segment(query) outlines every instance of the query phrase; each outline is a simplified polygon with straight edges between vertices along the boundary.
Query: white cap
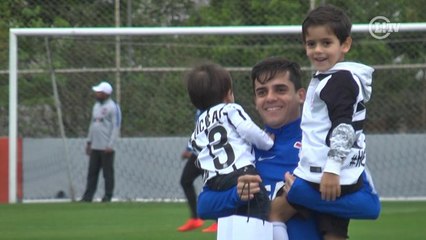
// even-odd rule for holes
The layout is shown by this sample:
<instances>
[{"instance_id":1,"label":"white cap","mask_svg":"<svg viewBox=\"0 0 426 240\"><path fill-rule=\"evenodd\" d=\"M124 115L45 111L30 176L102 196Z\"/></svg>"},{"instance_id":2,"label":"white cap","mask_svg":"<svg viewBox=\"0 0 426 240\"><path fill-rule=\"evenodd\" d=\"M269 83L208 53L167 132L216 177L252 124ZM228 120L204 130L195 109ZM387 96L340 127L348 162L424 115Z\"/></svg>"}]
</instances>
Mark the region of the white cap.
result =
<instances>
[{"instance_id":1,"label":"white cap","mask_svg":"<svg viewBox=\"0 0 426 240\"><path fill-rule=\"evenodd\" d=\"M113 89L111 85L109 83L105 82L102 82L97 85L92 87L92 90L96 92L103 92L109 95L112 93Z\"/></svg>"}]
</instances>

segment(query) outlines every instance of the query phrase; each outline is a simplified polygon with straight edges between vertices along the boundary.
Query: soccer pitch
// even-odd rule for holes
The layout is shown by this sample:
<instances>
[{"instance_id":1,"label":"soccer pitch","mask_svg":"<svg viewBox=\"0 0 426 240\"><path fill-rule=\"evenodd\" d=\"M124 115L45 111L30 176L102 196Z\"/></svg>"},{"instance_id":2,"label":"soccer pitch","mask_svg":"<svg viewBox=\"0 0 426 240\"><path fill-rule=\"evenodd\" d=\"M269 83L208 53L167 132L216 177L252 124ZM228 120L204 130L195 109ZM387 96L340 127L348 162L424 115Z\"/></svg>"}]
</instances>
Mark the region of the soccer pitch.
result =
<instances>
[{"instance_id":1,"label":"soccer pitch","mask_svg":"<svg viewBox=\"0 0 426 240\"><path fill-rule=\"evenodd\" d=\"M0 205L0 239L15 240L35 239L46 240L78 239L127 240L137 239L156 240L165 239L212 240L217 238L215 233L202 233L200 229L189 232L177 232L176 228L187 220L189 213L186 203L147 203L125 202L99 203L48 203L14 204ZM350 239L361 239L365 240L390 239L418 240L426 238L426 201L420 202L382 202L382 212L380 217L377 221L363 220L354 220L350 226ZM208 220L204 225L205 228L213 222Z\"/></svg>"}]
</instances>

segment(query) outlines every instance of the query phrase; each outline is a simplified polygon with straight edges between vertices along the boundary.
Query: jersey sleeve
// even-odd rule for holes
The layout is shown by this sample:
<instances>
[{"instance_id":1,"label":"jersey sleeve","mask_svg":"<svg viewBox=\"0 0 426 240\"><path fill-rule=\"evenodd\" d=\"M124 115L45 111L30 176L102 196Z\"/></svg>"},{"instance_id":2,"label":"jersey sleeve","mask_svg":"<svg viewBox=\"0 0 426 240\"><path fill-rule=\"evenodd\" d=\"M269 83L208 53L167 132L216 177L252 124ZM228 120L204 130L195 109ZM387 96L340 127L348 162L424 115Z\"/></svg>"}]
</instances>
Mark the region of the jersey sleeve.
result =
<instances>
[{"instance_id":1,"label":"jersey sleeve","mask_svg":"<svg viewBox=\"0 0 426 240\"><path fill-rule=\"evenodd\" d=\"M354 110L354 106L359 90L358 86L353 78L352 74L348 71L340 71L335 73L328 81L321 92L320 97L326 104L329 113L329 117L332 124L331 132L335 127L341 123L352 124L352 117Z\"/></svg>"},{"instance_id":2,"label":"jersey sleeve","mask_svg":"<svg viewBox=\"0 0 426 240\"><path fill-rule=\"evenodd\" d=\"M269 150L273 146L274 142L268 134L257 126L251 119L247 113L246 113L242 107L236 104L232 104L232 108L228 112L228 117L230 121L235 126L236 130L241 137L248 142L255 146L259 149L265 150Z\"/></svg>"},{"instance_id":3,"label":"jersey sleeve","mask_svg":"<svg viewBox=\"0 0 426 240\"><path fill-rule=\"evenodd\" d=\"M329 118L331 122L331 127L327 135L326 143L330 148L326 165L323 171L340 175L340 170L342 162L350 152L351 146L353 145L355 132L351 125L354 111L354 108L359 90L358 86L353 78L352 74L348 71L340 71L333 74L332 78L327 83L320 95L321 99L326 103L329 114Z\"/></svg>"}]
</instances>

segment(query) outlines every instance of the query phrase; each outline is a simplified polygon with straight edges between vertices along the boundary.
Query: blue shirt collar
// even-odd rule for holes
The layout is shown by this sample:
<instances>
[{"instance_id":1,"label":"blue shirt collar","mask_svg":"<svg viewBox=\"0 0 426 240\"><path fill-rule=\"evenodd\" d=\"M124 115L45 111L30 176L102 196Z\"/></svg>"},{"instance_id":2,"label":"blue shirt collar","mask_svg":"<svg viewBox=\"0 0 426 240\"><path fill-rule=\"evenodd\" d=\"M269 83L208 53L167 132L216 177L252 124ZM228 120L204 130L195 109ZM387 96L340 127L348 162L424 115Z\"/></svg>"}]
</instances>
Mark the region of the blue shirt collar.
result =
<instances>
[{"instance_id":1,"label":"blue shirt collar","mask_svg":"<svg viewBox=\"0 0 426 240\"><path fill-rule=\"evenodd\" d=\"M301 117L279 128L272 128L268 126L265 125L265 128L267 132L270 132L277 135L284 133L289 133L287 134L293 135L300 132Z\"/></svg>"}]
</instances>

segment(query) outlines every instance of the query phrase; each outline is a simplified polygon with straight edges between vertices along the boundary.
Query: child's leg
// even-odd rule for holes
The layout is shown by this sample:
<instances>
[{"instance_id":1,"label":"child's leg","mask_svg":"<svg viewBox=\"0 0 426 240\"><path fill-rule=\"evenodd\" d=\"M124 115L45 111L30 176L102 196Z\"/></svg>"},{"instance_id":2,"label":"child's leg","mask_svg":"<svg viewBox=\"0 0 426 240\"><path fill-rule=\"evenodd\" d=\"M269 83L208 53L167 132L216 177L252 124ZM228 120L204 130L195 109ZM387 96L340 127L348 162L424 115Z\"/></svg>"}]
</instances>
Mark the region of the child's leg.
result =
<instances>
[{"instance_id":1,"label":"child's leg","mask_svg":"<svg viewBox=\"0 0 426 240\"><path fill-rule=\"evenodd\" d=\"M363 185L361 189L355 192L343 195L334 201L326 201L321 199L321 195L319 191L313 187L310 183L299 178L296 178L291 186L287 197L289 202L296 204L301 205L309 209L316 211L330 214L345 218L360 219L376 219L379 215L381 206L380 205L380 201L378 195L373 190L364 173L363 175Z\"/></svg>"},{"instance_id":2,"label":"child's leg","mask_svg":"<svg viewBox=\"0 0 426 240\"><path fill-rule=\"evenodd\" d=\"M323 235L324 240L344 240L348 238L348 231L349 221L351 220L344 218L340 218L332 215L319 213L317 216L317 222L319 226L318 226L320 230Z\"/></svg>"},{"instance_id":3,"label":"child's leg","mask_svg":"<svg viewBox=\"0 0 426 240\"><path fill-rule=\"evenodd\" d=\"M271 203L271 211L269 215L269 219L273 226L273 240L288 240L287 226L286 226L285 222L287 222L290 218L296 214L296 210L289 204L286 198L285 194L281 194L274 199Z\"/></svg>"},{"instance_id":4,"label":"child's leg","mask_svg":"<svg viewBox=\"0 0 426 240\"><path fill-rule=\"evenodd\" d=\"M269 217L270 221L277 221L286 222L293 216L297 213L296 209L293 208L288 202L285 195L284 194L280 196L277 196L271 203L271 210L270 215Z\"/></svg>"}]
</instances>

